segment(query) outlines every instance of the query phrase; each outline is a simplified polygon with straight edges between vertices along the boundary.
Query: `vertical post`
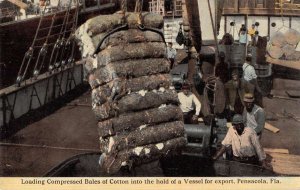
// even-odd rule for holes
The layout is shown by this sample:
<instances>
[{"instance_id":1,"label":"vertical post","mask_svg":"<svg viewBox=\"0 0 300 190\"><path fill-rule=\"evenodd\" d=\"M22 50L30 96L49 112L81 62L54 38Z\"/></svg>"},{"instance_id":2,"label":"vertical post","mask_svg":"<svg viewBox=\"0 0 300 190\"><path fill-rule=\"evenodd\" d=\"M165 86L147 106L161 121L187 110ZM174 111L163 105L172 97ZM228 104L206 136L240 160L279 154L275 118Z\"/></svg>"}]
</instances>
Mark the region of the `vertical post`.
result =
<instances>
[{"instance_id":1,"label":"vertical post","mask_svg":"<svg viewBox=\"0 0 300 190\"><path fill-rule=\"evenodd\" d=\"M4 63L0 63L0 88L1 90L4 86L4 77L5 79L4 74L5 74L4 69L5 66Z\"/></svg>"},{"instance_id":2,"label":"vertical post","mask_svg":"<svg viewBox=\"0 0 300 190\"><path fill-rule=\"evenodd\" d=\"M224 34L228 33L227 32L227 16L224 16Z\"/></svg>"},{"instance_id":3,"label":"vertical post","mask_svg":"<svg viewBox=\"0 0 300 190\"><path fill-rule=\"evenodd\" d=\"M1 94L0 96L2 103L2 107L3 121L3 125L2 125L4 129L6 126L6 107L7 109L6 104L6 100L5 102L6 95L5 94Z\"/></svg>"},{"instance_id":4,"label":"vertical post","mask_svg":"<svg viewBox=\"0 0 300 190\"><path fill-rule=\"evenodd\" d=\"M268 36L270 39L270 23L271 25L270 20L270 16L268 16Z\"/></svg>"},{"instance_id":5,"label":"vertical post","mask_svg":"<svg viewBox=\"0 0 300 190\"><path fill-rule=\"evenodd\" d=\"M234 0L234 13L238 13L239 11L239 0Z\"/></svg>"}]
</instances>

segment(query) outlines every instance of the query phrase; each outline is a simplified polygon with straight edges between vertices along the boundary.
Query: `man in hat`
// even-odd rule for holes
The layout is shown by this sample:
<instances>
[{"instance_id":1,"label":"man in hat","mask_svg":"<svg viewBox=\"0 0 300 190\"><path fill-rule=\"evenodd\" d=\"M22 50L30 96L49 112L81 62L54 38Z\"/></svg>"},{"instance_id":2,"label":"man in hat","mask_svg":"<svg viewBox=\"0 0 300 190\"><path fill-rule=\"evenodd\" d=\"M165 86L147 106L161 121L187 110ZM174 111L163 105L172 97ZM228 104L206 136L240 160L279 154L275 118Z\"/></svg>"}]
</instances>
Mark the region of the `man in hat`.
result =
<instances>
[{"instance_id":1,"label":"man in hat","mask_svg":"<svg viewBox=\"0 0 300 190\"><path fill-rule=\"evenodd\" d=\"M248 56L246 58L246 62L244 63L242 67L243 71L243 80L244 80L254 85L255 86L255 90L254 93L256 98L256 102L259 106L263 106L262 99L262 91L258 84L257 77L257 75L254 66L250 63L252 62L252 58Z\"/></svg>"},{"instance_id":2,"label":"man in hat","mask_svg":"<svg viewBox=\"0 0 300 190\"><path fill-rule=\"evenodd\" d=\"M178 98L180 102L180 107L184 115L184 123L188 124L195 123L200 113L201 108L201 104L199 100L197 98L190 90L190 85L188 84L183 84L182 87L182 92L178 93Z\"/></svg>"},{"instance_id":3,"label":"man in hat","mask_svg":"<svg viewBox=\"0 0 300 190\"><path fill-rule=\"evenodd\" d=\"M216 66L215 71L215 75L217 78L218 76L224 85L229 79L229 73L228 64L225 60L225 54L224 52L220 52L219 55L219 61L220 61Z\"/></svg>"},{"instance_id":4,"label":"man in hat","mask_svg":"<svg viewBox=\"0 0 300 190\"><path fill-rule=\"evenodd\" d=\"M225 84L225 91L226 101L226 105L229 110L230 114L230 119L233 115L234 114L242 114L244 109L244 104L243 100L245 92L246 93L253 93L254 89L254 86L250 83L244 80L240 80L238 70L233 70L232 75L232 79Z\"/></svg>"},{"instance_id":5,"label":"man in hat","mask_svg":"<svg viewBox=\"0 0 300 190\"><path fill-rule=\"evenodd\" d=\"M268 168L266 161L266 155L262 147L254 130L251 128L244 125L242 115L236 114L233 118L232 124L233 126L229 128L227 134L222 142L222 146L220 150L216 154L213 158L215 160L219 158L222 154L226 152L226 149L231 148L233 153L233 160L238 161L243 163L254 164L261 164L263 167Z\"/></svg>"},{"instance_id":6,"label":"man in hat","mask_svg":"<svg viewBox=\"0 0 300 190\"><path fill-rule=\"evenodd\" d=\"M262 131L264 129L265 121L265 113L263 109L254 103L254 98L253 94L249 93L245 93L243 101L244 101L245 108L243 112L243 116L244 122L246 125L248 127L253 129L259 137L261 139Z\"/></svg>"}]
</instances>

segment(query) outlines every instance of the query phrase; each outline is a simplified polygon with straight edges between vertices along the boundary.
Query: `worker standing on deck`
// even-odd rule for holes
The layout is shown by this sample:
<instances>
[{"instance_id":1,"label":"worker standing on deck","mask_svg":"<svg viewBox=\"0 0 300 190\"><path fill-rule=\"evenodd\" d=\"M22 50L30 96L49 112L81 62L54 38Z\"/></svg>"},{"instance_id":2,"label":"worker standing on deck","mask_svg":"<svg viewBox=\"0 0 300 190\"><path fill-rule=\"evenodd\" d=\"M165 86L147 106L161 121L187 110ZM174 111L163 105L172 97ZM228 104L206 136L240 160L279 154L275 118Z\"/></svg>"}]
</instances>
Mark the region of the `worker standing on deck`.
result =
<instances>
[{"instance_id":1,"label":"worker standing on deck","mask_svg":"<svg viewBox=\"0 0 300 190\"><path fill-rule=\"evenodd\" d=\"M169 60L171 64L170 68L172 69L174 65L176 56L177 54L176 49L173 48L172 46L173 46L172 42L170 42L168 43L167 52L167 57Z\"/></svg>"},{"instance_id":2,"label":"worker standing on deck","mask_svg":"<svg viewBox=\"0 0 300 190\"><path fill-rule=\"evenodd\" d=\"M216 66L215 71L215 75L217 78L218 76L224 85L229 79L229 71L228 64L229 63L225 62L225 54L224 52L220 52L219 55L219 62Z\"/></svg>"},{"instance_id":3,"label":"worker standing on deck","mask_svg":"<svg viewBox=\"0 0 300 190\"><path fill-rule=\"evenodd\" d=\"M254 89L254 86L250 83L244 80L242 80L239 78L239 74L238 70L233 70L232 75L232 79L225 84L225 89L226 103L229 113L231 119L234 114L242 114L244 110L244 104L243 100L245 92L246 93L253 93Z\"/></svg>"},{"instance_id":4,"label":"worker standing on deck","mask_svg":"<svg viewBox=\"0 0 300 190\"><path fill-rule=\"evenodd\" d=\"M248 34L250 37L251 42L254 36L256 31L255 27L255 23L254 25L253 23L250 29L248 29Z\"/></svg>"},{"instance_id":5,"label":"worker standing on deck","mask_svg":"<svg viewBox=\"0 0 300 190\"><path fill-rule=\"evenodd\" d=\"M246 58L246 62L244 63L242 67L243 71L243 80L244 80L254 85L255 87L254 93L256 104L262 107L263 107L262 98L262 91L258 84L257 77L255 69L253 65L251 65L251 57L247 56Z\"/></svg>"},{"instance_id":6,"label":"worker standing on deck","mask_svg":"<svg viewBox=\"0 0 300 190\"><path fill-rule=\"evenodd\" d=\"M239 38L239 44L242 45L246 45L247 43L247 30L244 24L243 24L241 28L240 29L239 34L238 32Z\"/></svg>"},{"instance_id":7,"label":"worker standing on deck","mask_svg":"<svg viewBox=\"0 0 300 190\"><path fill-rule=\"evenodd\" d=\"M188 84L183 84L182 87L182 92L178 93L178 98L180 102L180 107L184 115L184 123L189 124L198 122L197 121L198 117L200 113L201 108L201 104L197 97L190 91L190 85Z\"/></svg>"},{"instance_id":8,"label":"worker standing on deck","mask_svg":"<svg viewBox=\"0 0 300 190\"><path fill-rule=\"evenodd\" d=\"M265 113L263 109L254 103L254 98L253 94L249 93L248 93L244 95L244 99L245 108L243 114L243 119L246 126L252 128L256 133L260 140L262 133L263 128L264 130L265 120Z\"/></svg>"},{"instance_id":9,"label":"worker standing on deck","mask_svg":"<svg viewBox=\"0 0 300 190\"><path fill-rule=\"evenodd\" d=\"M215 160L219 158L222 154L226 152L226 149L231 147L233 154L233 160L238 161L243 163L254 164L261 164L263 167L268 168L266 161L266 155L262 147L254 130L251 128L244 125L242 116L238 114L234 115L232 123L233 127L230 127L222 143L222 147L216 154L213 158Z\"/></svg>"}]
</instances>

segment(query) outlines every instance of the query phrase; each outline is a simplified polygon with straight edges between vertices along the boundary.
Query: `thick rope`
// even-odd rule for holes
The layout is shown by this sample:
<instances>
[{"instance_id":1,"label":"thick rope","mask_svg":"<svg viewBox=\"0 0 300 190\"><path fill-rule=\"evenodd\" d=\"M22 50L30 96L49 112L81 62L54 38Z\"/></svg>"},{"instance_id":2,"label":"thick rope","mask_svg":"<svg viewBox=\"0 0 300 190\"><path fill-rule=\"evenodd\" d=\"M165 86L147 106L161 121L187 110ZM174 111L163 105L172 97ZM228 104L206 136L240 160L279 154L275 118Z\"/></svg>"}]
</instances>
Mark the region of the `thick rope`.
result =
<instances>
[{"instance_id":1,"label":"thick rope","mask_svg":"<svg viewBox=\"0 0 300 190\"><path fill-rule=\"evenodd\" d=\"M143 24L142 17L142 6L141 1L143 0L136 0L135 12L139 13L138 14L138 24L141 25Z\"/></svg>"},{"instance_id":2,"label":"thick rope","mask_svg":"<svg viewBox=\"0 0 300 190\"><path fill-rule=\"evenodd\" d=\"M125 16L127 9L126 11L127 7L126 4L127 6L127 0L122 0L121 5L121 10L122 20L121 18L122 24L124 24L126 19L125 20Z\"/></svg>"}]
</instances>

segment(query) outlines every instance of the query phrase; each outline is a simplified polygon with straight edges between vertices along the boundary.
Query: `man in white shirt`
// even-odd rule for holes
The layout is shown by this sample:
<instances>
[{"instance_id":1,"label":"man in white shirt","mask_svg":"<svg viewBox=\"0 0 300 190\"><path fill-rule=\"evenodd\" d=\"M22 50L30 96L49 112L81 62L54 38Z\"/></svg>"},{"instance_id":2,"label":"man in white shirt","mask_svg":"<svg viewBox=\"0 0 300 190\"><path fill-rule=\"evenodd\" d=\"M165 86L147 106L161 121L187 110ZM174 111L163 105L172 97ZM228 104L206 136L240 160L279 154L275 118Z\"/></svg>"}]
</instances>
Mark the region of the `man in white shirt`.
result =
<instances>
[{"instance_id":1,"label":"man in white shirt","mask_svg":"<svg viewBox=\"0 0 300 190\"><path fill-rule=\"evenodd\" d=\"M201 104L199 100L197 98L190 90L190 86L187 84L183 84L182 88L182 92L178 93L178 98L180 102L180 107L184 115L184 123L188 124L195 123L196 123L198 117L200 113L201 108Z\"/></svg>"},{"instance_id":2,"label":"man in white shirt","mask_svg":"<svg viewBox=\"0 0 300 190\"><path fill-rule=\"evenodd\" d=\"M176 49L172 48L172 44L173 45L170 41L168 44L167 51L167 57L169 60L171 64L170 68L172 69L175 62L176 54L177 54Z\"/></svg>"},{"instance_id":3,"label":"man in white shirt","mask_svg":"<svg viewBox=\"0 0 300 190\"><path fill-rule=\"evenodd\" d=\"M255 69L253 65L251 65L251 57L246 57L246 61L243 65L242 67L243 71L243 80L244 80L254 85L255 86L255 90L254 94L256 102L256 104L262 107L263 106L262 99L262 91L258 84L257 79L257 77Z\"/></svg>"},{"instance_id":4,"label":"man in white shirt","mask_svg":"<svg viewBox=\"0 0 300 190\"><path fill-rule=\"evenodd\" d=\"M231 147L233 154L233 159L234 161L238 161L244 163L254 164L258 164L260 163L264 168L268 168L266 161L266 155L259 141L255 131L251 128L246 126L245 128L242 115L237 114L235 115L234 115L232 123L233 127L229 128L227 133L226 136L222 142L222 147L216 154L213 158L215 160L219 158L226 150L226 148L230 148Z\"/></svg>"}]
</instances>

